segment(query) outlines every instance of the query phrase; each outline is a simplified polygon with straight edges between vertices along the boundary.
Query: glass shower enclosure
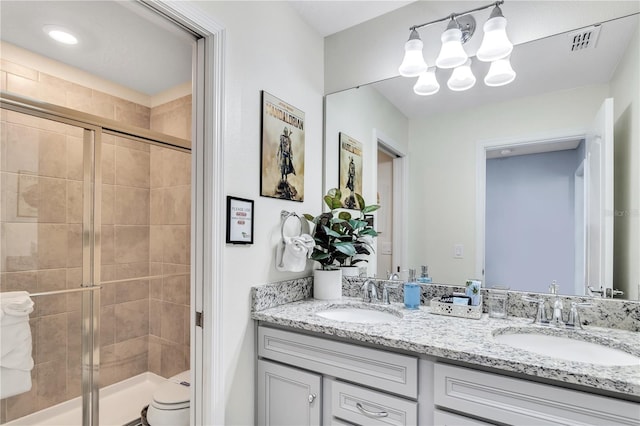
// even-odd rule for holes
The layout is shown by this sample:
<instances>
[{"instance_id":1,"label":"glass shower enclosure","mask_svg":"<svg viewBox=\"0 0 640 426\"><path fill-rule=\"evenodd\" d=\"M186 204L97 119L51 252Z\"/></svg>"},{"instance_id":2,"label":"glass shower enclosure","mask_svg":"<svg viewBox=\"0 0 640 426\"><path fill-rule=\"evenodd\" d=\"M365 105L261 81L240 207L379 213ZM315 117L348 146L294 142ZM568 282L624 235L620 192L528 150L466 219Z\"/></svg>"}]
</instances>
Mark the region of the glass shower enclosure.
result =
<instances>
[{"instance_id":1,"label":"glass shower enclosure","mask_svg":"<svg viewBox=\"0 0 640 426\"><path fill-rule=\"evenodd\" d=\"M184 140L136 128L118 125L75 111L48 105L3 93L0 114L0 292L27 291L34 302L34 311L29 317L34 365L31 374L31 390L0 400L0 424L8 423L41 413L66 401L76 400L81 407L57 419L72 424L95 425L99 423L100 388L149 371L168 377L189 368L190 151ZM125 417L120 424L133 420Z\"/></svg>"}]
</instances>

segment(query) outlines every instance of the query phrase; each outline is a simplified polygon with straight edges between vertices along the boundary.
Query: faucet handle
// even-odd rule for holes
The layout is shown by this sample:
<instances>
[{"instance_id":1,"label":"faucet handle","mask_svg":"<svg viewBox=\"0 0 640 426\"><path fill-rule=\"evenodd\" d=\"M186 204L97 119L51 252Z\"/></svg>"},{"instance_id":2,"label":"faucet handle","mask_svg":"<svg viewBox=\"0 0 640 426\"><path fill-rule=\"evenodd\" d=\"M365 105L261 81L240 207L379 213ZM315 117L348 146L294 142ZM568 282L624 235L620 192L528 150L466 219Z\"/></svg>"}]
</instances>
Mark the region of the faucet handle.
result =
<instances>
[{"instance_id":1,"label":"faucet handle","mask_svg":"<svg viewBox=\"0 0 640 426\"><path fill-rule=\"evenodd\" d=\"M583 330L583 327L580 319L578 306L579 307L593 306L591 303L585 303L571 302L570 306L570 310L566 326L579 328Z\"/></svg>"},{"instance_id":2,"label":"faucet handle","mask_svg":"<svg viewBox=\"0 0 640 426\"><path fill-rule=\"evenodd\" d=\"M526 296L522 296L523 300L534 303L537 303L536 315L533 321L534 324L545 324L549 322L545 311L545 302L544 298L537 298Z\"/></svg>"},{"instance_id":3,"label":"faucet handle","mask_svg":"<svg viewBox=\"0 0 640 426\"><path fill-rule=\"evenodd\" d=\"M399 285L398 283L392 284L394 283L388 283L388 282L383 284L383 286L382 303L389 304L390 304L389 291L390 290L396 289L400 286Z\"/></svg>"}]
</instances>

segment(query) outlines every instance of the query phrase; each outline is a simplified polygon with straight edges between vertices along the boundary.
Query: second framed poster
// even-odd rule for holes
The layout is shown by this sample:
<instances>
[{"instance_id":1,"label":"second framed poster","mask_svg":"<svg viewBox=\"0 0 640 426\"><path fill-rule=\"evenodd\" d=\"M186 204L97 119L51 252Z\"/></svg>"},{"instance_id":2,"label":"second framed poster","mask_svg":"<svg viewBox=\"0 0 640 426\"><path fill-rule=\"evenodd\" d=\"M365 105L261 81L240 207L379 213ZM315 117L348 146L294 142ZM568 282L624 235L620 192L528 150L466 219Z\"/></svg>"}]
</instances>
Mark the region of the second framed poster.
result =
<instances>
[{"instance_id":1,"label":"second framed poster","mask_svg":"<svg viewBox=\"0 0 640 426\"><path fill-rule=\"evenodd\" d=\"M262 90L262 130L261 153L261 196L297 201L304 201L305 145L305 116L304 112Z\"/></svg>"},{"instance_id":2,"label":"second framed poster","mask_svg":"<svg viewBox=\"0 0 640 426\"><path fill-rule=\"evenodd\" d=\"M351 209L360 209L355 194L362 194L362 165L363 161L362 150L362 143L340 131L339 136L339 188L342 194L342 204L344 208Z\"/></svg>"}]
</instances>

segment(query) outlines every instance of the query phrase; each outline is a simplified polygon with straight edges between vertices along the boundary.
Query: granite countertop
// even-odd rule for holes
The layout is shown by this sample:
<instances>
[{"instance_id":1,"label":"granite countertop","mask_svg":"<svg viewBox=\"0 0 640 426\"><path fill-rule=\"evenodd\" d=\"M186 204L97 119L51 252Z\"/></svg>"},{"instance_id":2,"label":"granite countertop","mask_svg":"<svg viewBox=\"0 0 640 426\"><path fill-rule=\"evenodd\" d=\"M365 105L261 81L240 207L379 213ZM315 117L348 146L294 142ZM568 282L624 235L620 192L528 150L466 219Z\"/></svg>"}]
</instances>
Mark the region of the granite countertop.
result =
<instances>
[{"instance_id":1,"label":"granite countertop","mask_svg":"<svg viewBox=\"0 0 640 426\"><path fill-rule=\"evenodd\" d=\"M531 319L512 317L505 319L494 319L485 314L478 320L432 314L429 306L421 306L419 310L406 310L400 302L387 305L366 303L367 307L391 311L401 317L397 322L372 324L350 323L326 319L314 314L328 308L337 308L363 305L362 299L345 297L336 301L324 301L309 299L283 304L279 306L252 312L252 318L266 323L324 334L406 351L539 377L633 396L640 397L640 364L627 366L607 366L568 361L537 354L496 342L493 335L515 332L535 332L545 334L572 336L577 339L599 343L640 356L640 332L586 326L584 330L573 330L533 325Z\"/></svg>"}]
</instances>

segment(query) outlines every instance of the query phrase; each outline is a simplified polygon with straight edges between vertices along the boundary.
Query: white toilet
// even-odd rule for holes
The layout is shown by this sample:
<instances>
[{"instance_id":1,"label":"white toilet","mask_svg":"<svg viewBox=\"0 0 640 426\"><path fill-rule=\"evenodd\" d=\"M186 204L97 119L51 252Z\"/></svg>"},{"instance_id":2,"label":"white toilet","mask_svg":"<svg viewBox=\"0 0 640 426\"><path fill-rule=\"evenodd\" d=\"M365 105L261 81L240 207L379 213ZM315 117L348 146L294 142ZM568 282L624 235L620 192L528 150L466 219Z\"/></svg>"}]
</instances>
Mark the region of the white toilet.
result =
<instances>
[{"instance_id":1,"label":"white toilet","mask_svg":"<svg viewBox=\"0 0 640 426\"><path fill-rule=\"evenodd\" d=\"M189 385L184 385L190 383L190 369L168 379L157 388L154 392L146 414L147 423L151 426L189 426L190 418L189 408L190 406L190 389Z\"/></svg>"}]
</instances>

